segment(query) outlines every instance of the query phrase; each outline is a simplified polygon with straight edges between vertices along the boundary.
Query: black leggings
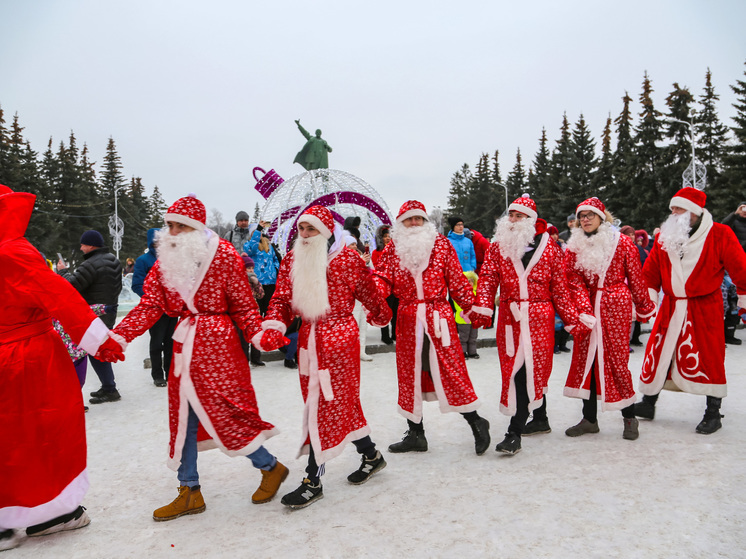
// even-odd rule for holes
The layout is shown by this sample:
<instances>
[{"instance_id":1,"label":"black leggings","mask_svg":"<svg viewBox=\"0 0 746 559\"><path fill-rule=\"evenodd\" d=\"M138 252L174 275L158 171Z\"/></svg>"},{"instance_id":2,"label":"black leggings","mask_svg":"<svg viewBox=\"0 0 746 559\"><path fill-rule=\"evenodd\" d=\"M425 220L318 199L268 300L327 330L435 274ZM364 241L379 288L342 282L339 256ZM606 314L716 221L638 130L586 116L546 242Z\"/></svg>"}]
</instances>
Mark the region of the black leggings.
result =
<instances>
[{"instance_id":1,"label":"black leggings","mask_svg":"<svg viewBox=\"0 0 746 559\"><path fill-rule=\"evenodd\" d=\"M309 445L309 451L308 464L306 470L307 477L315 486L320 482L320 478L324 473L324 464L318 465L315 458L315 454L312 445ZM352 441L355 446L358 453L371 460L376 456L377 452L376 447L370 436L367 436L360 439Z\"/></svg>"},{"instance_id":2,"label":"black leggings","mask_svg":"<svg viewBox=\"0 0 746 559\"><path fill-rule=\"evenodd\" d=\"M516 393L516 414L511 418L508 431L510 433L521 435L524 429L529 416L529 398L527 389L526 372L525 364L519 369L514 378ZM541 406L534 411L534 419L547 420L546 407L546 397L543 397Z\"/></svg>"},{"instance_id":3,"label":"black leggings","mask_svg":"<svg viewBox=\"0 0 746 559\"><path fill-rule=\"evenodd\" d=\"M597 421L597 392L595 374L595 369L596 365L595 362L591 370L590 391L590 398L583 400L583 417L590 422L595 424ZM635 417L634 410L634 403L621 410L622 416L629 419Z\"/></svg>"}]
</instances>

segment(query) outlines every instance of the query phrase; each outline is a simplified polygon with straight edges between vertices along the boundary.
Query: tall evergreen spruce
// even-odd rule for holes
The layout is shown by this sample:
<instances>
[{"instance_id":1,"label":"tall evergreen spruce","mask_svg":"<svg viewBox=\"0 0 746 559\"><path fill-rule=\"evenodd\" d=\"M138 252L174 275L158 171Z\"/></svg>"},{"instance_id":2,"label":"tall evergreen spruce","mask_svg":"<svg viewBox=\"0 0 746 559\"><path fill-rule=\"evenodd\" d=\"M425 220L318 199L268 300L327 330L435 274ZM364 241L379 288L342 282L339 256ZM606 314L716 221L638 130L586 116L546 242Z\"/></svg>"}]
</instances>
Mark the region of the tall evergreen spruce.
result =
<instances>
[{"instance_id":1,"label":"tall evergreen spruce","mask_svg":"<svg viewBox=\"0 0 746 559\"><path fill-rule=\"evenodd\" d=\"M582 112L572 132L570 150L569 154L568 175L569 194L574 198L576 204L590 196L592 192L592 178L598 165L595 154L595 144Z\"/></svg>"},{"instance_id":2,"label":"tall evergreen spruce","mask_svg":"<svg viewBox=\"0 0 746 559\"><path fill-rule=\"evenodd\" d=\"M163 224L163 216L168 208L168 207L157 185L155 185L152 194L148 200L148 226L151 228L160 228Z\"/></svg>"},{"instance_id":3,"label":"tall evergreen spruce","mask_svg":"<svg viewBox=\"0 0 746 559\"><path fill-rule=\"evenodd\" d=\"M697 139L692 139L690 126L672 120L675 119L684 122L692 122L692 104L695 99L687 87L680 87L678 83L673 83L673 89L666 98L666 104L668 108L665 136L669 143L662 150L662 189L661 200L669 199L682 187L683 181L682 176L686 168L692 163L692 141ZM697 153L698 159L701 154Z\"/></svg>"},{"instance_id":4,"label":"tall evergreen spruce","mask_svg":"<svg viewBox=\"0 0 746 559\"><path fill-rule=\"evenodd\" d=\"M666 194L668 190L663 188L663 173L662 148L658 145L662 138L662 125L660 119L661 113L655 109L652 94L653 90L651 80L645 72L642 91L640 98L642 109L634 138L635 144L634 175L628 187L628 194L631 204L620 211L613 207L608 208L624 222L650 231L660 224L667 213Z\"/></svg>"},{"instance_id":5,"label":"tall evergreen spruce","mask_svg":"<svg viewBox=\"0 0 746 559\"><path fill-rule=\"evenodd\" d=\"M110 215L114 215L115 196L115 192L118 191L118 197L117 202L121 205L121 200L125 197L127 184L122 172L122 165L120 157L117 152L114 140L110 137L108 141L101 174L100 184L103 196L109 201L108 208ZM127 227L127 215L125 211L119 210L119 216L125 223L123 242L127 236L137 234ZM105 238L109 240L109 247L113 248L113 240L108 232L108 224L106 230L102 232ZM120 250L120 257L123 255Z\"/></svg>"},{"instance_id":6,"label":"tall evergreen spruce","mask_svg":"<svg viewBox=\"0 0 746 559\"><path fill-rule=\"evenodd\" d=\"M704 92L699 98L700 109L696 112L694 121L697 137L697 157L705 166L707 170L707 207L716 221L720 221L735 209L745 196L741 196L744 192L739 193L737 189L730 188L727 179L724 175L724 158L727 152L728 128L720 122L715 104L719 99L712 84L711 72L708 67L706 74Z\"/></svg>"},{"instance_id":7,"label":"tall evergreen spruce","mask_svg":"<svg viewBox=\"0 0 746 559\"><path fill-rule=\"evenodd\" d=\"M615 212L621 215L631 215L634 210L634 204L629 195L629 190L634 179L635 151L634 141L632 136L633 128L633 118L631 106L633 100L626 91L622 98L623 106L619 115L614 121L616 128L616 147L612 157L612 182L605 191L603 200L607 207L614 208Z\"/></svg>"},{"instance_id":8,"label":"tall evergreen spruce","mask_svg":"<svg viewBox=\"0 0 746 559\"><path fill-rule=\"evenodd\" d=\"M596 196L603 200L608 200L614 189L614 155L612 149L612 119L610 115L607 118L602 134L601 141L601 156L598 162L598 166L596 171L591 178L591 191L593 196Z\"/></svg>"},{"instance_id":9,"label":"tall evergreen spruce","mask_svg":"<svg viewBox=\"0 0 746 559\"><path fill-rule=\"evenodd\" d=\"M562 223L563 217L559 211L555 211L558 197L551 184L551 155L547 146L548 141L547 138L546 129L542 127L539 149L536 153L528 174L527 180L528 190L532 197L535 201L540 215L545 216L548 221L552 223Z\"/></svg>"},{"instance_id":10,"label":"tall evergreen spruce","mask_svg":"<svg viewBox=\"0 0 746 559\"><path fill-rule=\"evenodd\" d=\"M450 181L450 186L448 198L448 215L464 215L465 213L468 195L471 189L471 183L474 179L468 164L464 163L459 171L455 172Z\"/></svg>"},{"instance_id":11,"label":"tall evergreen spruce","mask_svg":"<svg viewBox=\"0 0 746 559\"><path fill-rule=\"evenodd\" d=\"M547 217L560 223L564 223L564 218L574 211L580 200L576 198L576 193L572 191L572 185L570 179L572 151L572 137L566 112L564 113L560 132L560 136L552 153L551 164L551 184L558 197L555 205Z\"/></svg>"},{"instance_id":12,"label":"tall evergreen spruce","mask_svg":"<svg viewBox=\"0 0 746 559\"><path fill-rule=\"evenodd\" d=\"M730 127L733 133L733 142L725 158L725 162L727 166L725 173L729 190L741 197L737 203L746 200L746 80L736 80L736 84L730 86L736 96L736 101L733 105L737 112L732 118L734 125Z\"/></svg>"},{"instance_id":13,"label":"tall evergreen spruce","mask_svg":"<svg viewBox=\"0 0 746 559\"><path fill-rule=\"evenodd\" d=\"M511 201L519 197L526 192L527 182L527 175L522 160L520 149L517 149L516 158L516 162L508 175L505 182L508 192L508 199Z\"/></svg>"},{"instance_id":14,"label":"tall evergreen spruce","mask_svg":"<svg viewBox=\"0 0 746 559\"><path fill-rule=\"evenodd\" d=\"M490 238L494 232L496 220L505 212L509 202L506 198L504 184L501 173L499 157L499 150L495 150L492 157L492 165L491 172L496 202L496 205L493 210L492 220L488 225L486 231L481 231L486 237Z\"/></svg>"},{"instance_id":15,"label":"tall evergreen spruce","mask_svg":"<svg viewBox=\"0 0 746 559\"><path fill-rule=\"evenodd\" d=\"M494 180L494 176L489 155L483 152L478 162L475 173L468 187L467 194L467 199L462 216L467 227L489 234L494 227L495 218L500 212L500 203L502 198L499 194Z\"/></svg>"}]
</instances>

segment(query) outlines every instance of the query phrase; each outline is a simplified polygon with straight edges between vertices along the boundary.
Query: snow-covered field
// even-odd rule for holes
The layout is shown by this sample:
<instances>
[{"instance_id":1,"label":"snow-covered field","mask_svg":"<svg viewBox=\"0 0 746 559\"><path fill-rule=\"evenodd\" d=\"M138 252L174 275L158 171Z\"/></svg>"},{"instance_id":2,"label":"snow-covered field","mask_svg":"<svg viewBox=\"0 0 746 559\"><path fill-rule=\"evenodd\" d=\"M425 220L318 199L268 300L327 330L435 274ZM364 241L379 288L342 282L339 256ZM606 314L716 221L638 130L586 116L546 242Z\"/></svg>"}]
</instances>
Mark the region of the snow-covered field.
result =
<instances>
[{"instance_id":1,"label":"snow-covered field","mask_svg":"<svg viewBox=\"0 0 746 559\"><path fill-rule=\"evenodd\" d=\"M228 457L215 450L202 453L198 461L207 512L162 523L152 521L152 511L174 499L179 481L165 465L167 438L166 389L155 388L143 364L147 351L147 334L129 346L126 362L114 365L122 401L92 407L87 415L91 488L84 503L93 522L82 530L25 540L19 548L7 553L8 558L223 557L301 558L306 557L505 557L592 557L657 558L746 557L746 475L746 411L742 405L746 389L746 345L726 348L730 397L723 400L724 428L709 437L693 432L703 413L706 398L664 391L654 422L642 422L638 441L622 440L622 419L618 411L600 414L601 433L572 439L563 432L581 418L581 401L562 397L562 388L570 360L569 354L557 355L547 403L553 433L523 438L523 451L513 457L496 454L493 446L502 439L508 420L497 408L500 384L495 347L480 349L481 359L467 361L482 406L479 412L491 421L492 447L481 457L475 455L471 429L459 414L441 415L435 403L426 404L424 421L430 448L427 453L396 455L386 452L387 445L400 439L407 423L396 411L395 354L376 354L372 363L362 363L362 400L374 436L389 466L361 487L348 484L345 477L360 465L353 445L329 464L323 482L325 498L305 509L292 512L276 500L264 505L251 505L250 497L261 478L246 459ZM283 431L266 445L292 470L279 494L293 490L302 479L305 461L295 459L300 436L302 401L296 372L283 367L281 360L252 371L262 416ZM90 369L84 395L98 388L97 376ZM639 348L629 361L634 375L639 372L642 352ZM369 339L377 338L377 331L370 329ZM479 337L494 336L490 329Z\"/></svg>"}]
</instances>

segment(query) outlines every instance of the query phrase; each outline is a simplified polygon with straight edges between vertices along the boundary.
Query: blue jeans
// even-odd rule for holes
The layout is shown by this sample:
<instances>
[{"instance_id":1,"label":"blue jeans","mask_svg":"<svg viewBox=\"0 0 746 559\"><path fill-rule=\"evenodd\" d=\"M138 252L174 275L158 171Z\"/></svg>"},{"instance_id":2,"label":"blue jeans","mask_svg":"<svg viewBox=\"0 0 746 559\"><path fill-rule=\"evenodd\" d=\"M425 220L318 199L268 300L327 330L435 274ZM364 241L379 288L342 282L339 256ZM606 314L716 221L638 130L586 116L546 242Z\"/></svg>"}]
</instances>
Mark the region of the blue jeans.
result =
<instances>
[{"instance_id":1,"label":"blue jeans","mask_svg":"<svg viewBox=\"0 0 746 559\"><path fill-rule=\"evenodd\" d=\"M197 468L197 433L199 424L199 420L191 406L189 406L186 435L182 451L181 462L177 474L181 486L193 487L199 485L199 476ZM269 470L273 469L277 462L276 458L262 446L260 448L247 456L251 461L254 467L263 470Z\"/></svg>"},{"instance_id":2,"label":"blue jeans","mask_svg":"<svg viewBox=\"0 0 746 559\"><path fill-rule=\"evenodd\" d=\"M293 360L296 358L298 338L298 332L294 332L290 334L286 334L286 338L290 339L290 343L286 347L285 360Z\"/></svg>"},{"instance_id":3,"label":"blue jeans","mask_svg":"<svg viewBox=\"0 0 746 559\"><path fill-rule=\"evenodd\" d=\"M112 364L107 362L103 362L96 359L91 355L88 355L89 360L102 385L103 391L110 392L116 391L116 385L113 371Z\"/></svg>"}]
</instances>

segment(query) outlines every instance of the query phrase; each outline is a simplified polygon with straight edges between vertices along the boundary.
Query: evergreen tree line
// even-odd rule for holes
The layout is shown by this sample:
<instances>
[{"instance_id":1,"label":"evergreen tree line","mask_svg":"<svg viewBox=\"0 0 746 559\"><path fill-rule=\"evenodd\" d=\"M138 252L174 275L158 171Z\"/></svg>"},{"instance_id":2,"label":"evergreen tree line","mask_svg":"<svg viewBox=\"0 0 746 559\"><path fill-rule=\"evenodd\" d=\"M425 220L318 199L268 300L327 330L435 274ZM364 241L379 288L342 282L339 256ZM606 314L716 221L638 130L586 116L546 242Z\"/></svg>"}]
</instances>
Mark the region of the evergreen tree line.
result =
<instances>
[{"instance_id":1,"label":"evergreen tree line","mask_svg":"<svg viewBox=\"0 0 746 559\"><path fill-rule=\"evenodd\" d=\"M123 167L113 138L109 138L104 159L98 175L86 145L79 149L74 133L70 134L67 144L61 141L55 152L51 137L44 153L40 157L24 137L17 113L8 129L0 106L0 184L4 184L16 191L30 192L36 195L35 207L26 234L27 239L51 260L56 262L58 251L69 262L81 262L82 256L79 240L84 230L95 229L102 234L107 245L113 251L113 240L109 230L109 218L114 215L116 190L118 215L124 224L120 259L139 256L146 246L147 228L162 226L162 216L167 207L158 187L154 187L151 195L147 197L141 178L133 176L128 182L122 171Z\"/></svg>"},{"instance_id":2,"label":"evergreen tree line","mask_svg":"<svg viewBox=\"0 0 746 559\"><path fill-rule=\"evenodd\" d=\"M719 119L716 108L719 97L713 86L711 72L707 69L703 91L696 100L688 88L675 83L665 100L665 113L655 109L652 97L652 81L645 72L639 99L641 108L636 123L633 115L632 98L625 92L620 113L616 118L608 117L601 136L599 152L582 114L573 126L563 114L559 138L551 150L545 128L541 133L538 150L530 164L526 166L519 149L513 167L503 182L501 177L498 152L482 155L473 171L466 163L451 178L447 213L463 217L467 225L489 236L493 233L496 220L506 209L506 190L508 203L524 193L530 194L537 204L539 215L562 230L566 228L566 219L584 199L596 195L622 223L652 232L667 216L669 199L683 186L682 174L692 161L691 127L676 120L691 123L694 131L697 160L706 166L707 207L716 221L720 221L746 199L746 81L738 80L730 87L736 94L734 125L728 128Z\"/></svg>"}]
</instances>

